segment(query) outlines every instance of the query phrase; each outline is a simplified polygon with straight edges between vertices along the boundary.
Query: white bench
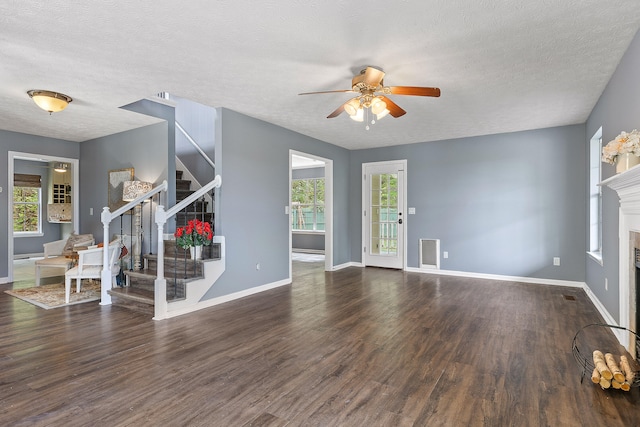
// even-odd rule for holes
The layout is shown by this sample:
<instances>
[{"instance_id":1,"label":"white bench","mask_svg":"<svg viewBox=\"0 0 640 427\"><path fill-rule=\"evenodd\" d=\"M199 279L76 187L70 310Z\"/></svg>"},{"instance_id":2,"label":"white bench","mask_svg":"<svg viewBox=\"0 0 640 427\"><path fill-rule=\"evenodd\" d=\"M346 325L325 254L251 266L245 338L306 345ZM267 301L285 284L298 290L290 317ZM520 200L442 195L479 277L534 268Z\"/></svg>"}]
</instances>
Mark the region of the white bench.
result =
<instances>
[{"instance_id":1,"label":"white bench","mask_svg":"<svg viewBox=\"0 0 640 427\"><path fill-rule=\"evenodd\" d=\"M62 270L59 275L62 275L73 266L74 261L71 257L65 256L65 249L71 238L70 246L72 251L74 247L84 247L93 245L95 241L92 235L80 235L72 234L68 239L58 240L43 244L44 250L44 258L35 261L36 285L39 286L41 281L42 273L41 269L57 268Z\"/></svg>"}]
</instances>

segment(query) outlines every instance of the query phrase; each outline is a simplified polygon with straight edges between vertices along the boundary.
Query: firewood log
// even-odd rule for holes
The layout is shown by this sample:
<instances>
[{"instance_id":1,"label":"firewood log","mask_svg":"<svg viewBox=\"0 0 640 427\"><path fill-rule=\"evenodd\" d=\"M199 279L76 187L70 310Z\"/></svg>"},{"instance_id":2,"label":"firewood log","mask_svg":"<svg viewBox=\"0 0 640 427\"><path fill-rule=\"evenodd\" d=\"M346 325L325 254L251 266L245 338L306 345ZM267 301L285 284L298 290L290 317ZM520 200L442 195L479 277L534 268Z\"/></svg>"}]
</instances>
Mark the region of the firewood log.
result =
<instances>
[{"instance_id":1,"label":"firewood log","mask_svg":"<svg viewBox=\"0 0 640 427\"><path fill-rule=\"evenodd\" d=\"M620 359L620 363L621 367L624 372L625 376L625 379L627 383L632 384L634 380L635 374L631 368L628 360L626 356L622 355Z\"/></svg>"},{"instance_id":2,"label":"firewood log","mask_svg":"<svg viewBox=\"0 0 640 427\"><path fill-rule=\"evenodd\" d=\"M601 377L599 384L603 389L606 389L610 387L611 385L611 381L603 377Z\"/></svg>"},{"instance_id":3,"label":"firewood log","mask_svg":"<svg viewBox=\"0 0 640 427\"><path fill-rule=\"evenodd\" d=\"M625 382L622 383L620 388L624 391L630 391L630 387L631 388L629 383L625 381Z\"/></svg>"},{"instance_id":4,"label":"firewood log","mask_svg":"<svg viewBox=\"0 0 640 427\"><path fill-rule=\"evenodd\" d=\"M615 379L611 381L611 386L615 389L621 389L621 383L617 381Z\"/></svg>"},{"instance_id":5,"label":"firewood log","mask_svg":"<svg viewBox=\"0 0 640 427\"><path fill-rule=\"evenodd\" d=\"M614 356L610 352L605 355L605 360L607 365L609 369L613 375L614 380L619 384L625 381L625 377L615 360Z\"/></svg>"},{"instance_id":6,"label":"firewood log","mask_svg":"<svg viewBox=\"0 0 640 427\"><path fill-rule=\"evenodd\" d=\"M602 378L606 380L611 380L613 377L613 375L606 364L604 356L602 352L596 349L593 353L593 361L595 366L600 373ZM607 386L603 388L608 388Z\"/></svg>"},{"instance_id":7,"label":"firewood log","mask_svg":"<svg viewBox=\"0 0 640 427\"><path fill-rule=\"evenodd\" d=\"M594 368L591 379L593 383L598 384L599 384L600 380L601 380L601 376L597 368Z\"/></svg>"}]
</instances>

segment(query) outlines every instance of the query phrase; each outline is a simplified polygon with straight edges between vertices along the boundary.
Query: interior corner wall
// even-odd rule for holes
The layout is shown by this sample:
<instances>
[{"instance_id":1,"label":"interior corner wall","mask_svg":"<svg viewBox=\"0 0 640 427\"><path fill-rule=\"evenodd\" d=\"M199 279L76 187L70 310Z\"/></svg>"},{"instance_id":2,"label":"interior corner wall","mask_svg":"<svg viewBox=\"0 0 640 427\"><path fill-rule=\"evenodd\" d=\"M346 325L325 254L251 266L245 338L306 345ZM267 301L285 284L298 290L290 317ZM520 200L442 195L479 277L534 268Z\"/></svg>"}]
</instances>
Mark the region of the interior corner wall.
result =
<instances>
[{"instance_id":1,"label":"interior corner wall","mask_svg":"<svg viewBox=\"0 0 640 427\"><path fill-rule=\"evenodd\" d=\"M5 172L0 174L0 186L3 190L0 194L0 235L0 284L2 279L8 277L8 238L9 234L8 223L8 211L11 198L8 194L8 151L22 152L75 159L79 158L79 143L51 138L0 130L0 165L0 169Z\"/></svg>"},{"instance_id":2,"label":"interior corner wall","mask_svg":"<svg viewBox=\"0 0 640 427\"><path fill-rule=\"evenodd\" d=\"M362 163L369 162L407 159L407 207L415 207L416 215L405 215L407 230L407 266L419 268L419 238L440 239L442 252L447 251L450 258L441 258L441 270L575 281L584 281L586 236L584 226L586 219L586 196L584 189L587 181L586 162L585 125L562 127L355 151L351 153L350 228L353 261L361 261L361 179ZM561 266L553 266L553 257L561 257Z\"/></svg>"},{"instance_id":3,"label":"interior corner wall","mask_svg":"<svg viewBox=\"0 0 640 427\"><path fill-rule=\"evenodd\" d=\"M134 175L136 179L159 184L164 180L168 180L167 152L168 148L168 127L166 122L160 123L83 142L80 147L80 233L93 233L97 243L103 241L103 226L101 220L101 213L108 202L108 171L127 168L134 168ZM123 229L125 234L130 234L130 215L123 215ZM120 230L120 222L117 218L111 223L110 235L118 234ZM148 208L143 208L143 219L146 224ZM146 237L143 241L143 251L147 251L146 242ZM155 234L152 241L157 242L157 238ZM90 215L90 209L93 209L93 215ZM148 224L143 230L148 230Z\"/></svg>"},{"instance_id":4,"label":"interior corner wall","mask_svg":"<svg viewBox=\"0 0 640 427\"><path fill-rule=\"evenodd\" d=\"M629 131L640 128L640 86L637 79L640 74L640 32L634 38L587 120L585 145L601 126L604 146L622 131ZM602 219L603 223L602 236L602 266L586 254L586 283L611 315L620 323L619 290L619 199L615 191L605 186L603 192ZM602 180L615 175L615 166L602 163ZM609 288L605 290L605 279L608 280ZM588 223L584 225L588 228Z\"/></svg>"},{"instance_id":5,"label":"interior corner wall","mask_svg":"<svg viewBox=\"0 0 640 427\"><path fill-rule=\"evenodd\" d=\"M202 151L215 163L215 130L217 111L212 107L206 106L183 98L171 96L171 99L176 102L175 112L176 120L195 142ZM203 161L203 157L182 132L176 132L175 145L176 155L201 186L215 179L215 171L207 162Z\"/></svg>"},{"instance_id":6,"label":"interior corner wall","mask_svg":"<svg viewBox=\"0 0 640 427\"><path fill-rule=\"evenodd\" d=\"M163 151L159 153L153 153L152 157L162 157L162 162L161 164L164 168L164 175L168 185L167 198L166 206L172 206L176 204L176 193L175 189L176 169L175 163L176 149L175 145L176 135L176 129L175 125L176 117L175 107L146 99L141 100L122 107L123 109L158 118L165 121L165 131L158 141L150 139L148 142L150 146L157 144L162 144ZM167 230L171 232L175 231L175 223L172 221L167 224ZM136 157L135 161L140 160ZM150 154L148 152L142 155ZM140 143L144 146L146 144Z\"/></svg>"},{"instance_id":7,"label":"interior corner wall","mask_svg":"<svg viewBox=\"0 0 640 427\"><path fill-rule=\"evenodd\" d=\"M348 164L349 154L347 150L229 110L222 108L218 110L220 138L215 145L220 147L220 155L216 160L217 169L222 178L222 185L218 195L216 217L216 234L225 236L226 246L226 271L202 300L204 300L290 279L289 274L289 216L284 212L289 203L289 149L296 150L332 160L334 173L334 244L333 249L335 266L350 261L347 218L348 200ZM260 270L256 269L256 264L260 264Z\"/></svg>"}]
</instances>

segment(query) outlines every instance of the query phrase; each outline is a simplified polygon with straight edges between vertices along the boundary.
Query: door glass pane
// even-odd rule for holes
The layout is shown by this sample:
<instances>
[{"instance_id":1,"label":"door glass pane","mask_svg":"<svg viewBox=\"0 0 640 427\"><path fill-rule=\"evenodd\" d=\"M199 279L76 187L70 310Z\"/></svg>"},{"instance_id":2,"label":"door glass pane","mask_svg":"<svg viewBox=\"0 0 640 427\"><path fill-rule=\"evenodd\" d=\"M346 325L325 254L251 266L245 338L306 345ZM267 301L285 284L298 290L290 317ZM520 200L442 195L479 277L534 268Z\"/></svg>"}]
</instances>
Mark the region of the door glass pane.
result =
<instances>
[{"instance_id":1,"label":"door glass pane","mask_svg":"<svg viewBox=\"0 0 640 427\"><path fill-rule=\"evenodd\" d=\"M371 235L370 250L370 254L396 256L397 254L397 243L398 199L397 188L398 178L397 174L371 174L370 203L369 211L371 212L370 225L370 237Z\"/></svg>"}]
</instances>

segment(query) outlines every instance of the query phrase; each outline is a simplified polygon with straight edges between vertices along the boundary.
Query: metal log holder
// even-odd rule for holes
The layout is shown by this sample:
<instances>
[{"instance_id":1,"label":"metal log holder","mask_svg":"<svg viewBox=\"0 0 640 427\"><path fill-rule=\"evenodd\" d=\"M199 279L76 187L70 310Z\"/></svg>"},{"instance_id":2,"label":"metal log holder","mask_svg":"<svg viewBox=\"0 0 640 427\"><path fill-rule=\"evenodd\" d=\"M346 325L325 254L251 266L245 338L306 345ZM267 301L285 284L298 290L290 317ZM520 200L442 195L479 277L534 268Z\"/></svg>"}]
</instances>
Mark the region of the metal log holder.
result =
<instances>
[{"instance_id":1,"label":"metal log holder","mask_svg":"<svg viewBox=\"0 0 640 427\"><path fill-rule=\"evenodd\" d=\"M584 326L576 333L572 341L572 352L577 363L582 368L581 377L581 383L583 382L585 375L590 376L595 367L593 360L593 351L599 348L589 348L584 342L583 335L586 335L589 328L611 328L623 330L635 335L636 358L640 355L640 337L636 332L621 326L597 323ZM629 385L632 387L640 387L640 373L638 360L634 359L625 349L625 354L633 366L631 368L636 370L633 382ZM618 345L619 348L624 349L621 345ZM608 351L613 354L615 351Z\"/></svg>"}]
</instances>

